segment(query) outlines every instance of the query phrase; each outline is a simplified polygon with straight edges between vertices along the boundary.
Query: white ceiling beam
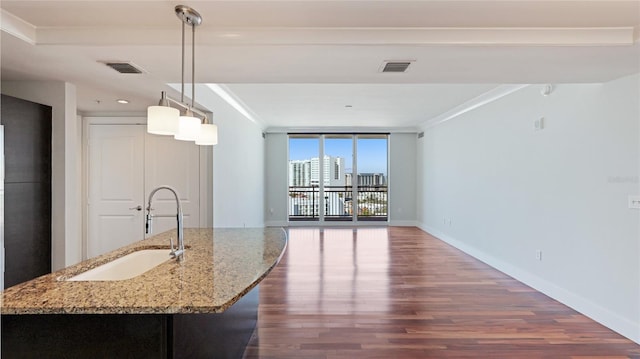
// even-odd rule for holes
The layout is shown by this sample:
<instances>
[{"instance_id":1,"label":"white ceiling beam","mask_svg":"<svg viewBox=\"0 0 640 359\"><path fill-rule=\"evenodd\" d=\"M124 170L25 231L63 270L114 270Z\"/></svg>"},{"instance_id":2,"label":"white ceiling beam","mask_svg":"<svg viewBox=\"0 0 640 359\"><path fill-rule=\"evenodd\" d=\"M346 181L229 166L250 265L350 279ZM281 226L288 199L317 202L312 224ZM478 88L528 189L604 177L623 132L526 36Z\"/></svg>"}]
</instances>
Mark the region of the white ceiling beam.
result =
<instances>
[{"instance_id":1,"label":"white ceiling beam","mask_svg":"<svg viewBox=\"0 0 640 359\"><path fill-rule=\"evenodd\" d=\"M633 45L636 38L633 27L579 28L526 28L522 27L496 28L282 28L262 27L256 28L212 29L204 28L198 30L197 41L199 45L459 45L463 45L571 46ZM37 44L56 45L178 45L180 40L174 28L101 28L91 27L83 28L73 27L67 28L54 27L50 28L37 28Z\"/></svg>"}]
</instances>

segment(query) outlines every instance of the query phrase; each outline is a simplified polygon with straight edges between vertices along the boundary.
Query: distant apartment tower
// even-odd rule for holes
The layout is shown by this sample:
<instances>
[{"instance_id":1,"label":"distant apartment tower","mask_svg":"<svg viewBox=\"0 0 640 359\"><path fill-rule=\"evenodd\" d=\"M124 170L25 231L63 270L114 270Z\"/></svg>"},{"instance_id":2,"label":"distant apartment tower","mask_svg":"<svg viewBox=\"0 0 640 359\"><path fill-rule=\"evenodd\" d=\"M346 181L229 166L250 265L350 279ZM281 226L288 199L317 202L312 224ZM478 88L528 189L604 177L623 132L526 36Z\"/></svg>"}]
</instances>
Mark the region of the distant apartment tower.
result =
<instances>
[{"instance_id":1,"label":"distant apartment tower","mask_svg":"<svg viewBox=\"0 0 640 359\"><path fill-rule=\"evenodd\" d=\"M324 182L325 186L345 186L345 176L344 159L341 157L324 156Z\"/></svg>"},{"instance_id":2,"label":"distant apartment tower","mask_svg":"<svg viewBox=\"0 0 640 359\"><path fill-rule=\"evenodd\" d=\"M289 185L296 187L307 187L311 186L311 160L295 160L293 161L289 161Z\"/></svg>"},{"instance_id":3,"label":"distant apartment tower","mask_svg":"<svg viewBox=\"0 0 640 359\"><path fill-rule=\"evenodd\" d=\"M358 186L387 186L387 181L386 176L382 173L361 173L357 175ZM352 183L352 175L347 173L346 178L346 185L351 187Z\"/></svg>"},{"instance_id":4,"label":"distant apartment tower","mask_svg":"<svg viewBox=\"0 0 640 359\"><path fill-rule=\"evenodd\" d=\"M320 162L318 157L307 160L293 160L289 161L289 185L298 187L319 186L320 172ZM344 160L342 157L324 156L323 161L323 177L325 186L345 186Z\"/></svg>"}]
</instances>

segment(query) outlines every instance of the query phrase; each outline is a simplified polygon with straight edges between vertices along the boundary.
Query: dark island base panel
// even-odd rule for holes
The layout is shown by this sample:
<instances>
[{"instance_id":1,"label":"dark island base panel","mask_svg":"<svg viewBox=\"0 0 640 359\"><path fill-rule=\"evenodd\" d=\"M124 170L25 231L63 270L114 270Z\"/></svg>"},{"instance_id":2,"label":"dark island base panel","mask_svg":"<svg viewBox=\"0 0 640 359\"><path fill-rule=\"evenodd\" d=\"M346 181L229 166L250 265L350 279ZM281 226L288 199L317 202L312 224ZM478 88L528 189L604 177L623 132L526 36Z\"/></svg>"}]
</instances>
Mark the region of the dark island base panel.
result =
<instances>
[{"instance_id":1,"label":"dark island base panel","mask_svg":"<svg viewBox=\"0 0 640 359\"><path fill-rule=\"evenodd\" d=\"M171 316L173 339L172 358L200 358L241 359L255 329L258 315L259 293L258 285L223 313L215 314L181 314Z\"/></svg>"},{"instance_id":2,"label":"dark island base panel","mask_svg":"<svg viewBox=\"0 0 640 359\"><path fill-rule=\"evenodd\" d=\"M258 301L258 287L256 287L223 313L215 314L74 314L4 315L0 316L1 324L1 355L2 359L21 358L193 358L241 358L256 326Z\"/></svg>"}]
</instances>

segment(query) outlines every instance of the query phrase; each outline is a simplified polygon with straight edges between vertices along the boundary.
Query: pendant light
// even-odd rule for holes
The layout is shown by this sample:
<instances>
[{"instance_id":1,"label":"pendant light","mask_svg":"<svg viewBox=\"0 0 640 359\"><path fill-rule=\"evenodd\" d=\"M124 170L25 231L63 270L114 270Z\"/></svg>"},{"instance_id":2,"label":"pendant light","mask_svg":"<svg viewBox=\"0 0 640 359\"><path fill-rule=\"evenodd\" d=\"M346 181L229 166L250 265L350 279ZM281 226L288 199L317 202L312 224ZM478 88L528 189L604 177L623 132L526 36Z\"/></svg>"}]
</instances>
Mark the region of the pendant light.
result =
<instances>
[{"instance_id":1,"label":"pendant light","mask_svg":"<svg viewBox=\"0 0 640 359\"><path fill-rule=\"evenodd\" d=\"M195 142L198 145L216 145L218 142L218 133L217 126L213 124L202 124L201 126L199 135Z\"/></svg>"},{"instance_id":2,"label":"pendant light","mask_svg":"<svg viewBox=\"0 0 640 359\"><path fill-rule=\"evenodd\" d=\"M149 106L147 112L147 132L152 134L163 135L174 135L178 130L178 118L180 114L179 110L174 108L170 107L164 90L161 94L161 100L157 106Z\"/></svg>"},{"instance_id":3,"label":"pendant light","mask_svg":"<svg viewBox=\"0 0 640 359\"><path fill-rule=\"evenodd\" d=\"M204 112L195 108L195 27L202 23L202 18L198 12L185 5L177 5L175 9L176 16L182 20L182 62L181 85L181 101L170 99L163 90L158 106L148 106L147 132L160 135L173 135L176 140L195 141L199 145L217 145L217 125L207 123L208 119ZM187 24L192 27L192 79L191 104L186 104L184 100L185 56L185 28ZM180 111L169 106L172 104L184 109L184 115L180 115Z\"/></svg>"},{"instance_id":4,"label":"pendant light","mask_svg":"<svg viewBox=\"0 0 640 359\"><path fill-rule=\"evenodd\" d=\"M184 116L179 116L178 125L178 130L174 137L177 140L191 141L195 141L198 137L200 130L201 124L200 119L193 116L189 116L188 114Z\"/></svg>"}]
</instances>

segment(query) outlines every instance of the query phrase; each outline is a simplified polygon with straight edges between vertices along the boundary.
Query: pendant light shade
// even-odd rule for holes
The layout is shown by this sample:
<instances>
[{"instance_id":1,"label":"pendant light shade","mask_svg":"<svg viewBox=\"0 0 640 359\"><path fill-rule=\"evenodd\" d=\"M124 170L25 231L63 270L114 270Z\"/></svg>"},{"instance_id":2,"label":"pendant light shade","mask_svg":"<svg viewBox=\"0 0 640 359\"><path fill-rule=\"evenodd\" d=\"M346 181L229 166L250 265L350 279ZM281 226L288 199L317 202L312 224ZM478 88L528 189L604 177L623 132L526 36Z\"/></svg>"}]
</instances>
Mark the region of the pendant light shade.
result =
<instances>
[{"instance_id":1,"label":"pendant light shade","mask_svg":"<svg viewBox=\"0 0 640 359\"><path fill-rule=\"evenodd\" d=\"M193 141L197 139L200 132L201 122L199 118L188 116L180 116L178 123L178 131L174 137L176 140Z\"/></svg>"},{"instance_id":2,"label":"pendant light shade","mask_svg":"<svg viewBox=\"0 0 640 359\"><path fill-rule=\"evenodd\" d=\"M147 110L147 132L152 134L161 135L175 135L178 131L178 120L180 113L178 109L166 106L149 106Z\"/></svg>"},{"instance_id":3,"label":"pendant light shade","mask_svg":"<svg viewBox=\"0 0 640 359\"><path fill-rule=\"evenodd\" d=\"M212 124L202 124L200 128L200 133L198 138L197 138L195 143L198 145L216 145L218 142L218 130L216 125Z\"/></svg>"},{"instance_id":4,"label":"pendant light shade","mask_svg":"<svg viewBox=\"0 0 640 359\"><path fill-rule=\"evenodd\" d=\"M170 98L163 90L158 106L149 106L147 112L147 133L162 135L173 135L176 140L195 141L199 145L217 145L217 126L207 123L207 116L202 110L195 108L195 37L196 27L202 23L202 18L198 12L186 5L177 5L174 9L176 15L182 22L182 51L181 72L182 76L181 85L181 96L180 101ZM190 26L192 35L191 46L191 104L185 103L185 30L186 26ZM170 106L176 106L183 110L184 116L181 116L181 111Z\"/></svg>"}]
</instances>

